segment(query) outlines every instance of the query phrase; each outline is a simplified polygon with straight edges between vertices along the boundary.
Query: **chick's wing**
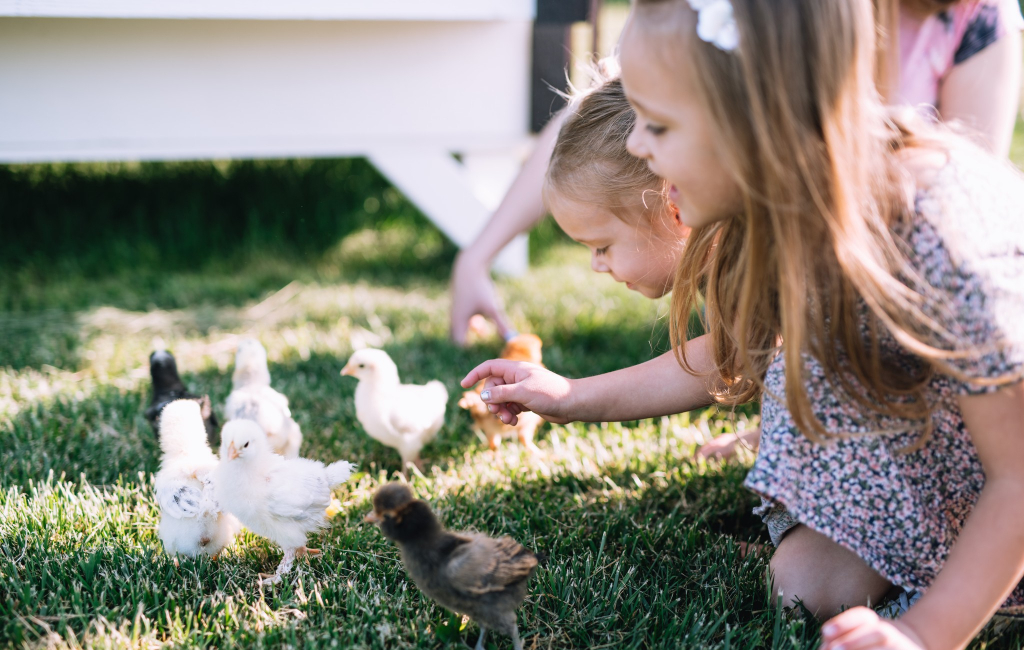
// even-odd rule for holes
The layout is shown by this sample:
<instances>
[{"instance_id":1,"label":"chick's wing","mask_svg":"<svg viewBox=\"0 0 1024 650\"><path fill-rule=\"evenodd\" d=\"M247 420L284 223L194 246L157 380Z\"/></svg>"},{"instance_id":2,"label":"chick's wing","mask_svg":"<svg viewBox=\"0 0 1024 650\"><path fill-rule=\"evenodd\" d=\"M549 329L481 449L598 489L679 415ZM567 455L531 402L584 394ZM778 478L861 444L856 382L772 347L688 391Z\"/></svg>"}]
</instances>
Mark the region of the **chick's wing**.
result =
<instances>
[{"instance_id":1,"label":"chick's wing","mask_svg":"<svg viewBox=\"0 0 1024 650\"><path fill-rule=\"evenodd\" d=\"M439 416L443 414L447 398L447 393L440 385L431 384L423 385L403 385L399 387L389 420L395 431L403 435L419 435L433 426L436 422Z\"/></svg>"},{"instance_id":2,"label":"chick's wing","mask_svg":"<svg viewBox=\"0 0 1024 650\"><path fill-rule=\"evenodd\" d=\"M538 563L537 557L530 551L509 537L494 539L481 535L459 535L467 539L469 543L462 544L453 551L445 569L446 576L459 590L476 595L503 591L508 587L529 578Z\"/></svg>"},{"instance_id":3,"label":"chick's wing","mask_svg":"<svg viewBox=\"0 0 1024 650\"><path fill-rule=\"evenodd\" d=\"M266 504L269 512L279 519L303 522L322 518L326 509L330 504L330 491L327 485L323 470L317 463L303 459L294 459L293 464L271 474L269 478L269 492ZM295 461L306 461L311 467L304 467Z\"/></svg>"},{"instance_id":4,"label":"chick's wing","mask_svg":"<svg viewBox=\"0 0 1024 650\"><path fill-rule=\"evenodd\" d=\"M157 501L163 510L169 515L177 519L189 518L194 517L199 513L202 499L202 492L184 482L177 483L166 481L157 486L156 493Z\"/></svg>"}]
</instances>

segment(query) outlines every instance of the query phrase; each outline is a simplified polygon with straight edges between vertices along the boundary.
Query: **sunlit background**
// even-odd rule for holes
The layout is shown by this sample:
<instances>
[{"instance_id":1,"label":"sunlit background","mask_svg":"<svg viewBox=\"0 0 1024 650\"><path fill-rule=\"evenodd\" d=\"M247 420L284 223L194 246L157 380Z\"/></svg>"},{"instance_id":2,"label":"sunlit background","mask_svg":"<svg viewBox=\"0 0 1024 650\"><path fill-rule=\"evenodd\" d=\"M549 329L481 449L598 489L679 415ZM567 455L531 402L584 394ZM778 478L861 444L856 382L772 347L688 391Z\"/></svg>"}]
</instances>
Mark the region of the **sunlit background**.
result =
<instances>
[{"instance_id":1,"label":"sunlit background","mask_svg":"<svg viewBox=\"0 0 1024 650\"><path fill-rule=\"evenodd\" d=\"M527 648L816 647L817 624L773 610L764 596L764 557L739 558L738 543L767 541L759 520L749 513L756 500L740 485L751 455L724 466L695 463L691 451L710 436L756 423L756 404L732 414L714 411L634 423L542 427L539 458L531 458L513 441L492 456L457 405L459 380L473 365L496 354L500 344L484 337L465 350L448 343L448 276L457 249L366 161L361 159L0 165L0 601L0 647L89 647L228 646L418 648L460 647L458 637L475 638L475 628L424 599L403 574L396 550L373 528L360 523L372 490L399 471L398 455L368 438L354 417L354 381L338 374L354 347L366 345L388 349L406 382L444 381L451 394L446 426L424 453L428 466L410 477L418 495L431 501L448 525L511 536L552 558L536 578L519 620ZM324 555L298 570L291 584L263 593L255 587L256 573L276 566L279 549L247 533L219 561L182 559L177 565L160 550L151 478L159 463L157 442L143 414L149 400L148 354L161 346L174 351L187 384L221 408L229 391L235 344L243 336L256 337L267 347L274 386L286 395L305 436L303 457L358 461L361 473L337 491L344 508L320 541ZM590 271L588 251L566 239L549 218L530 235L530 270L523 277L498 279L498 288L516 328L542 336L546 365L570 377L598 373L642 361L666 349L667 303L648 301ZM600 19L599 50L611 51L627 11L626 3L606 2ZM1018 648L1024 636L987 631L972 648ZM572 31L577 58L586 61L593 27L579 23ZM1024 165L1024 132L1018 123L1012 158ZM508 647L506 640L492 639L487 647Z\"/></svg>"}]
</instances>

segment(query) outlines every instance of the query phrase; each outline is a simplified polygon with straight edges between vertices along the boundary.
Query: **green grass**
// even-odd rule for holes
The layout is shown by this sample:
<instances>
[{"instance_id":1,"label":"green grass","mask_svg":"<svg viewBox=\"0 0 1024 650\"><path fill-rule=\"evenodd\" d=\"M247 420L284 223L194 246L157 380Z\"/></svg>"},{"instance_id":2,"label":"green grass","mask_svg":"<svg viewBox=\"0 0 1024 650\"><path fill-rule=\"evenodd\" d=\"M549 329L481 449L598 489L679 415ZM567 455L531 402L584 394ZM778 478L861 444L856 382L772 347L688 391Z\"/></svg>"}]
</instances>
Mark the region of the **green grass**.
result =
<instances>
[{"instance_id":1,"label":"green grass","mask_svg":"<svg viewBox=\"0 0 1024 650\"><path fill-rule=\"evenodd\" d=\"M528 648L816 648L817 624L771 608L765 594L765 556L738 557L738 541L766 542L764 529L750 511L757 500L741 486L750 457L722 466L696 463L691 456L698 441L752 422L750 407L733 418L714 410L625 424L546 426L538 438L543 454L532 459L510 442L494 457L472 431L468 416L456 407L458 379L472 366L497 352L495 341L460 349L447 342L447 273L454 249L370 170L348 161L292 162L229 166L171 165L124 169L74 167L66 186L58 169L8 168L5 201L24 206L50 192L67 192L54 209L98 225L78 247L35 242L21 230L18 265L7 260L0 289L0 647L176 647L459 648L459 636L475 641L477 630L428 602L407 579L395 548L373 527L360 523L374 489L399 470L397 454L366 437L354 416L354 380L338 376L355 340L382 346L393 355L405 381L443 380L451 394L447 425L425 452L427 471L410 479L419 497L428 498L449 526L510 535L551 558L534 579L518 620ZM349 459L360 463L360 474L336 491L345 509L314 544L325 554L299 567L282 588L260 591L255 574L275 567L280 550L249 533L218 561L181 559L177 566L160 550L152 482L159 451L142 413L148 398L147 354L158 344L174 350L188 385L222 405L229 390L234 341L241 335L258 337L268 349L274 385L288 396L305 436L302 455L320 460ZM516 327L543 336L547 366L572 377L597 373L648 359L666 347L666 302L652 303L590 272L586 254L546 224L532 243L533 269L524 277L498 283ZM181 217L174 227L238 233L243 243L213 237L208 244L164 242L143 218L132 235L97 216L122 210ZM288 225L309 207L327 203L328 179L347 174L358 175L334 199L356 211L321 221L313 240ZM998 639L986 631L972 648L1019 648L1024 636L1013 629ZM292 197L262 207L252 196L275 189ZM248 218L277 232L271 244L246 224ZM170 203L145 197L145 187L166 187ZM367 187L375 187L376 209L364 213ZM510 648L508 640L492 635L489 648ZM202 218L210 205L221 205L216 216Z\"/></svg>"}]
</instances>

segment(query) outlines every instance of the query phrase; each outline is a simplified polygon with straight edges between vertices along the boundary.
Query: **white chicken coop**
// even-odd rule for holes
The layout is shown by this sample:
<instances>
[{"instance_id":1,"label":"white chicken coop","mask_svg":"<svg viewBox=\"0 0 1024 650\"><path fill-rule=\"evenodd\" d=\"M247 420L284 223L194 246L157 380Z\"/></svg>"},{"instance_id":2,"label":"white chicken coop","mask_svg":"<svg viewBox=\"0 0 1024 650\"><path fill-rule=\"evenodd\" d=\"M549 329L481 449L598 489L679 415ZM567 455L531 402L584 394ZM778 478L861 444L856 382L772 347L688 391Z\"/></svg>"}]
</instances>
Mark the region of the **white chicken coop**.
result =
<instances>
[{"instance_id":1,"label":"white chicken coop","mask_svg":"<svg viewBox=\"0 0 1024 650\"><path fill-rule=\"evenodd\" d=\"M0 0L0 162L366 156L460 247L471 242L516 173L528 135L532 25L536 10L534 0ZM499 257L497 268L514 273L526 268L526 239L519 238Z\"/></svg>"}]
</instances>

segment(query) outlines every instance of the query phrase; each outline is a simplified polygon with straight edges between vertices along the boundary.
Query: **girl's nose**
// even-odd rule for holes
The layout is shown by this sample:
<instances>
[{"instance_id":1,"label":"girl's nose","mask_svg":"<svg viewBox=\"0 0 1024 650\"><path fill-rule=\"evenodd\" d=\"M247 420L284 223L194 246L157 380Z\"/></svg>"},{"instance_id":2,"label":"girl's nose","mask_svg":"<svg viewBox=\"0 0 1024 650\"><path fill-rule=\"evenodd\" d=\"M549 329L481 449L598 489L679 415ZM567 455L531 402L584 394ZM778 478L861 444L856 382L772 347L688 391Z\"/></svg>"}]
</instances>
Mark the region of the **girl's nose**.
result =
<instances>
[{"instance_id":1,"label":"girl's nose","mask_svg":"<svg viewBox=\"0 0 1024 650\"><path fill-rule=\"evenodd\" d=\"M638 119L627 139L626 146L629 153L636 158L645 159L649 159L649 152L644 141L644 135L640 121Z\"/></svg>"},{"instance_id":2,"label":"girl's nose","mask_svg":"<svg viewBox=\"0 0 1024 650\"><path fill-rule=\"evenodd\" d=\"M599 273L608 273L609 269L607 265L596 253L592 253L591 260L591 266L593 271Z\"/></svg>"}]
</instances>

